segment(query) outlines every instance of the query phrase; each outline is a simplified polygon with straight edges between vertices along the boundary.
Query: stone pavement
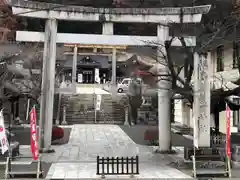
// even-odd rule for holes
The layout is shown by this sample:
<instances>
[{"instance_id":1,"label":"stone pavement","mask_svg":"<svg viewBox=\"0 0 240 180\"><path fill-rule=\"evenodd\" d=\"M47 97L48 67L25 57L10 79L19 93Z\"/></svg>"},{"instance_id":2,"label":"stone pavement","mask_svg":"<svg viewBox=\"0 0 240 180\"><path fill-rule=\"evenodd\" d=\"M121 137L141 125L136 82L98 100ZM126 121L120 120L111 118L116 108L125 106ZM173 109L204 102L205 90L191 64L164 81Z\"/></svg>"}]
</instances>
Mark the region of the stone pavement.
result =
<instances>
[{"instance_id":1,"label":"stone pavement","mask_svg":"<svg viewBox=\"0 0 240 180\"><path fill-rule=\"evenodd\" d=\"M43 160L47 162L53 162L48 172L46 179L83 178L100 178L96 174L96 156L130 156L139 155L140 161L140 175L135 178L191 178L190 176L186 175L178 170L168 166L169 160L166 155L156 154L153 153L153 148L148 146L138 145L132 141L126 133L117 125L88 125L73 125L68 144L59 146L52 146L56 149L56 154L47 154L43 156ZM107 178L123 178L125 177L111 176L107 176Z\"/></svg>"}]
</instances>

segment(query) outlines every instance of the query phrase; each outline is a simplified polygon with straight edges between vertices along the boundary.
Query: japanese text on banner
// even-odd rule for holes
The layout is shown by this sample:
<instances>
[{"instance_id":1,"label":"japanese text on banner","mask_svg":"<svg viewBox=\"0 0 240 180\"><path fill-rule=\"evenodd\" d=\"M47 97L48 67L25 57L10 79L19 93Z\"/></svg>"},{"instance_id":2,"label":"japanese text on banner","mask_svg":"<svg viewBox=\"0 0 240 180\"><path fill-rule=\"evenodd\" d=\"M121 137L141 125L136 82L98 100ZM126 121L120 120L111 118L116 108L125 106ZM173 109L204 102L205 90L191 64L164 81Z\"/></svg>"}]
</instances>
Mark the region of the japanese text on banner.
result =
<instances>
[{"instance_id":1,"label":"japanese text on banner","mask_svg":"<svg viewBox=\"0 0 240 180\"><path fill-rule=\"evenodd\" d=\"M229 159L231 156L231 147L230 142L231 144L230 139L231 132L230 129L230 112L231 112L229 107L228 106L227 104L226 106L226 154L228 157Z\"/></svg>"},{"instance_id":2,"label":"japanese text on banner","mask_svg":"<svg viewBox=\"0 0 240 180\"><path fill-rule=\"evenodd\" d=\"M32 156L34 160L37 160L39 155L38 144L37 132L36 121L36 109L34 106L30 112L30 138L31 136L30 143Z\"/></svg>"}]
</instances>

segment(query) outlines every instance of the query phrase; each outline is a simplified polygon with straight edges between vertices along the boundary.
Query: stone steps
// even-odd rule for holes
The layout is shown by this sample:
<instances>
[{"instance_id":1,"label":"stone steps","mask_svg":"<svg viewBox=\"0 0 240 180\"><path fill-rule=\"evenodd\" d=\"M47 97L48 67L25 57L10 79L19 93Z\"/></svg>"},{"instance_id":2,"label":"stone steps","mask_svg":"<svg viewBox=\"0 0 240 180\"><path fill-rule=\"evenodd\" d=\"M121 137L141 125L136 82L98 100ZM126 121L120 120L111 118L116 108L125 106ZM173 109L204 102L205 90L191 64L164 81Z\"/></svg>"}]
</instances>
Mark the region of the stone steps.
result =
<instances>
[{"instance_id":1,"label":"stone steps","mask_svg":"<svg viewBox=\"0 0 240 180\"><path fill-rule=\"evenodd\" d=\"M95 96L92 94L79 94L81 95L63 96L62 101L62 107L66 105L66 121L70 124L75 124L94 123L95 121ZM121 105L116 103L113 99L111 95L107 95L102 95L102 99L101 108L100 112L97 113L97 118L96 118L99 123L101 123L122 124L124 120L124 109Z\"/></svg>"},{"instance_id":2,"label":"stone steps","mask_svg":"<svg viewBox=\"0 0 240 180\"><path fill-rule=\"evenodd\" d=\"M93 113L83 114L71 114L67 113L66 118L67 119L69 123L73 124L77 124L79 122L84 123L82 122L86 122L95 121L95 114L93 111ZM118 122L122 122L123 120L120 116L119 118L119 114L116 113L116 114L111 113L107 114L101 114L97 113L97 118L96 118L98 121L105 122L115 121Z\"/></svg>"}]
</instances>

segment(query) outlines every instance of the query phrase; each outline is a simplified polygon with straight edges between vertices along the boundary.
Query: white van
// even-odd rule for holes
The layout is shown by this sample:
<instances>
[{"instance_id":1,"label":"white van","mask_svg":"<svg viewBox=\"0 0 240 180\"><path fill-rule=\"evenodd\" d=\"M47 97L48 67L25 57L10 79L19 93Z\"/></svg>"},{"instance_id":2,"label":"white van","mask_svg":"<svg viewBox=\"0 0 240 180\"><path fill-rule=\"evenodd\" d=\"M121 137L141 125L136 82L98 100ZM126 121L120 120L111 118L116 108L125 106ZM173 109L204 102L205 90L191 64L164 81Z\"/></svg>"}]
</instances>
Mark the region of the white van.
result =
<instances>
[{"instance_id":1,"label":"white van","mask_svg":"<svg viewBox=\"0 0 240 180\"><path fill-rule=\"evenodd\" d=\"M119 83L118 83L117 87L117 91L118 93L122 93L128 91L130 83L131 83L131 78L125 78ZM136 79L140 82L138 83L141 83L141 79L139 78Z\"/></svg>"}]
</instances>

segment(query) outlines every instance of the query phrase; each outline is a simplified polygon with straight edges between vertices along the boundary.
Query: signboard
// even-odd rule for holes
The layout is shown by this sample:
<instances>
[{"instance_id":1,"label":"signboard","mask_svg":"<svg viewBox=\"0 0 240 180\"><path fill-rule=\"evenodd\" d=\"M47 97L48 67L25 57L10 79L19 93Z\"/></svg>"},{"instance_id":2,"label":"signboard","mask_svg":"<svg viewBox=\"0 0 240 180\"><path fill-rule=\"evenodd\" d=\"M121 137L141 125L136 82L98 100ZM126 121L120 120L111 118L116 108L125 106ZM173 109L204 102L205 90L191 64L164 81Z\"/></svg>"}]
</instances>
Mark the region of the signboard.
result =
<instances>
[{"instance_id":1,"label":"signboard","mask_svg":"<svg viewBox=\"0 0 240 180\"><path fill-rule=\"evenodd\" d=\"M37 132L36 121L36 110L35 106L31 109L30 114L30 144L32 156L34 160L37 160L39 155L38 144Z\"/></svg>"},{"instance_id":2,"label":"signboard","mask_svg":"<svg viewBox=\"0 0 240 180\"><path fill-rule=\"evenodd\" d=\"M2 154L3 154L9 150L9 146L6 134L4 122L4 118L2 110L1 109L0 116L0 136L1 148Z\"/></svg>"},{"instance_id":3,"label":"signboard","mask_svg":"<svg viewBox=\"0 0 240 180\"><path fill-rule=\"evenodd\" d=\"M226 103L226 154L228 157L229 159L231 156L231 149L230 144L231 146L230 138L231 134L230 127L230 113L231 113L230 109Z\"/></svg>"},{"instance_id":4,"label":"signboard","mask_svg":"<svg viewBox=\"0 0 240 180\"><path fill-rule=\"evenodd\" d=\"M198 148L199 147L210 147L210 115L210 75L209 68L210 58L209 60L210 55L208 53L208 58L205 57L205 55L198 55L196 52L194 55L194 106L193 104L194 110L194 114L193 112L194 118L194 146Z\"/></svg>"},{"instance_id":5,"label":"signboard","mask_svg":"<svg viewBox=\"0 0 240 180\"><path fill-rule=\"evenodd\" d=\"M95 109L99 111L101 106L101 95L99 94L97 94L96 103L96 108Z\"/></svg>"},{"instance_id":6,"label":"signboard","mask_svg":"<svg viewBox=\"0 0 240 180\"><path fill-rule=\"evenodd\" d=\"M98 68L95 68L95 82L99 83L100 84L99 70Z\"/></svg>"},{"instance_id":7,"label":"signboard","mask_svg":"<svg viewBox=\"0 0 240 180\"><path fill-rule=\"evenodd\" d=\"M82 83L83 81L83 74L79 73L81 74L78 74L78 80L77 78L78 82L78 83Z\"/></svg>"}]
</instances>

